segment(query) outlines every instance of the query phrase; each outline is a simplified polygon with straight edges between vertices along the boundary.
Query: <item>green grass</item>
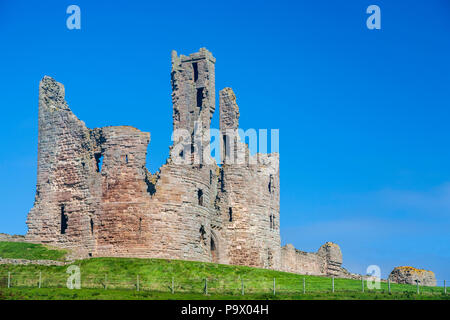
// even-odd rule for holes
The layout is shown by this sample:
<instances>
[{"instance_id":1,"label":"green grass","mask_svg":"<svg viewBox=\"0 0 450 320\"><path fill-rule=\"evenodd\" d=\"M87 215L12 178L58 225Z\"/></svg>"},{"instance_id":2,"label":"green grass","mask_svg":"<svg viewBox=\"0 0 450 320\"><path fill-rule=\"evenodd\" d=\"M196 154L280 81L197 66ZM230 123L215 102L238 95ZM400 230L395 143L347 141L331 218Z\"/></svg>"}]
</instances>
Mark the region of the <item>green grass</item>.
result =
<instances>
[{"instance_id":1,"label":"green grass","mask_svg":"<svg viewBox=\"0 0 450 320\"><path fill-rule=\"evenodd\" d=\"M210 294L206 295L198 293L177 293L150 291L118 290L90 289L70 290L66 288L12 288L10 289L0 288L0 300L107 300L438 300L450 300L449 295L409 294L398 293L390 294L378 292L361 293L353 292L343 292L327 293L321 292L301 294L297 293L286 294L286 293L276 295L264 293L254 293L243 295L236 294L232 295L218 294Z\"/></svg>"},{"instance_id":2,"label":"green grass","mask_svg":"<svg viewBox=\"0 0 450 320\"><path fill-rule=\"evenodd\" d=\"M361 280L335 279L335 293L332 292L332 279L325 277L299 275L277 271L240 266L222 265L190 261L159 259L113 258L91 258L72 263L80 267L82 290L68 290L66 284L69 274L66 273L68 266L16 265L0 265L0 299L449 299L449 295L443 296L443 287L420 287L420 294L416 295L416 286L411 285L391 284L391 294L388 293L387 283L381 283L381 289L362 292ZM61 259L65 256L63 251L49 249L42 246L19 243L10 243L5 247L0 245L0 252L11 252L10 257L33 259ZM208 295L204 295L205 279L207 279ZM272 294L275 277L276 295ZM303 280L306 286L306 294L303 294ZM139 291L137 291L137 280L139 276ZM41 278L41 288L37 287ZM244 295L242 295L242 285L244 285ZM11 288L7 288L9 279Z\"/></svg>"},{"instance_id":3,"label":"green grass","mask_svg":"<svg viewBox=\"0 0 450 320\"><path fill-rule=\"evenodd\" d=\"M40 260L63 260L67 252L63 250L52 249L40 244L35 244L20 242L0 242L0 258L15 259Z\"/></svg>"},{"instance_id":4,"label":"green grass","mask_svg":"<svg viewBox=\"0 0 450 320\"><path fill-rule=\"evenodd\" d=\"M14 265L0 265L0 298L7 299L174 299L448 299L449 295L443 296L443 287L420 287L421 295L416 295L416 286L410 285L391 284L392 294L388 294L387 283L381 283L381 290L369 290L365 287L365 292L361 293L361 281L348 279L335 279L335 292L332 293L331 278L299 275L284 272L240 266L234 266L188 261L156 259L110 258L93 258L74 262L80 267L82 290L70 290L66 288L66 282L69 276L66 272L68 266ZM205 279L208 279L208 295L204 295ZM273 295L273 281L274 277L276 282L276 296ZM10 273L11 288L7 290L8 273ZM303 294L303 278L306 284L306 294ZM40 275L42 289L37 289ZM175 294L171 294L173 278ZM137 292L137 279L139 275L139 292ZM244 296L242 296L242 283L244 283Z\"/></svg>"}]
</instances>

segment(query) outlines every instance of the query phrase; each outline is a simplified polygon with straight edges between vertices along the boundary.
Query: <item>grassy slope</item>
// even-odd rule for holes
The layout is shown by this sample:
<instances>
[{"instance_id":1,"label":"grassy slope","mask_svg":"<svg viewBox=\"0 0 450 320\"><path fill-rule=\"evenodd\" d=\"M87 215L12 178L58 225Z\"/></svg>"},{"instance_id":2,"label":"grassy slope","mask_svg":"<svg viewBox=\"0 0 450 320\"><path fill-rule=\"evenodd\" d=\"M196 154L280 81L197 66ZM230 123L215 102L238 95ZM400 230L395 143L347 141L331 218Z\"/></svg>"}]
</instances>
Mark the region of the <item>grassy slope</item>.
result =
<instances>
[{"instance_id":1,"label":"grassy slope","mask_svg":"<svg viewBox=\"0 0 450 320\"><path fill-rule=\"evenodd\" d=\"M62 250L51 249L47 247L40 244L35 244L19 242L0 242L0 258L16 259L39 260L63 260L66 254L66 252Z\"/></svg>"},{"instance_id":2,"label":"grassy slope","mask_svg":"<svg viewBox=\"0 0 450 320\"><path fill-rule=\"evenodd\" d=\"M306 276L270 270L238 266L221 265L189 261L156 259L108 258L94 258L74 262L80 267L82 290L70 290L66 288L66 282L69 275L66 273L67 267L32 265L25 266L15 265L0 265L0 299L168 299L202 299L206 298L221 299L325 299L382 299L449 298L441 294L443 289L439 287L425 287L420 289L424 294L416 296L416 286L391 284L392 295L387 294L387 283L382 283L381 290L371 290L361 294L361 281L346 279L335 279L335 293L331 293L331 279L324 277ZM28 256L46 256L42 251L39 255L32 249L27 249ZM5 289L9 271L11 275L12 289ZM208 281L208 296L203 295L206 277ZM37 290L39 274L41 274L42 288ZM277 295L273 296L273 281L275 277ZM303 278L306 284L306 295L303 294ZM141 292L136 291L137 276ZM172 280L173 279L175 294L171 294ZM246 295L242 296L242 281ZM43 248L35 247L38 252ZM55 258L62 258L56 254Z\"/></svg>"},{"instance_id":3,"label":"grassy slope","mask_svg":"<svg viewBox=\"0 0 450 320\"><path fill-rule=\"evenodd\" d=\"M92 289L70 290L66 288L44 288L40 289L32 288L18 288L4 289L0 288L0 300L60 300L165 300L435 300L439 299L446 300L450 299L449 295L424 295L396 293L390 295L385 293L375 292L366 293L348 292L323 293L289 294L279 294L275 295L266 293L264 294L228 295L219 294L181 293L172 294L167 292L121 290L114 290Z\"/></svg>"}]
</instances>

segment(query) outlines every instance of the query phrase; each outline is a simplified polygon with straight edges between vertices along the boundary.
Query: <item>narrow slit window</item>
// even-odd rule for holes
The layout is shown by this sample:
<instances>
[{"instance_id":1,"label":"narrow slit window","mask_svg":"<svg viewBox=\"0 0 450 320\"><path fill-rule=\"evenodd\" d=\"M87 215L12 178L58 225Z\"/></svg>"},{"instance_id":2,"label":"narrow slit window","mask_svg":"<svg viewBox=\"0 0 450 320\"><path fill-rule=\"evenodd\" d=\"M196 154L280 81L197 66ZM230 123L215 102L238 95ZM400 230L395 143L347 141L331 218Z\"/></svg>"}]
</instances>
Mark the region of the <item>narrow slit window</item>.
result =
<instances>
[{"instance_id":1,"label":"narrow slit window","mask_svg":"<svg viewBox=\"0 0 450 320\"><path fill-rule=\"evenodd\" d=\"M65 234L68 227L68 218L66 214L65 213L65 206L63 205L61 205L61 213L60 211L61 219L61 228L60 232L61 234Z\"/></svg>"},{"instance_id":2,"label":"narrow slit window","mask_svg":"<svg viewBox=\"0 0 450 320\"><path fill-rule=\"evenodd\" d=\"M233 220L233 214L232 209L233 208L229 207L229 222L232 222Z\"/></svg>"},{"instance_id":3,"label":"narrow slit window","mask_svg":"<svg viewBox=\"0 0 450 320\"><path fill-rule=\"evenodd\" d=\"M198 79L198 63L193 63L193 69L194 77L194 81L197 81Z\"/></svg>"},{"instance_id":4,"label":"narrow slit window","mask_svg":"<svg viewBox=\"0 0 450 320\"><path fill-rule=\"evenodd\" d=\"M224 192L225 185L224 178L224 173L223 168L220 172L221 177L220 180L220 184L221 192Z\"/></svg>"},{"instance_id":5,"label":"narrow slit window","mask_svg":"<svg viewBox=\"0 0 450 320\"><path fill-rule=\"evenodd\" d=\"M198 204L201 206L203 206L203 192L200 188L198 191Z\"/></svg>"},{"instance_id":6,"label":"narrow slit window","mask_svg":"<svg viewBox=\"0 0 450 320\"><path fill-rule=\"evenodd\" d=\"M216 250L216 246L213 238L211 236L211 242L210 240L211 247L211 251L215 251Z\"/></svg>"},{"instance_id":7,"label":"narrow slit window","mask_svg":"<svg viewBox=\"0 0 450 320\"><path fill-rule=\"evenodd\" d=\"M94 232L94 222L92 218L90 220L90 224L91 234L95 233Z\"/></svg>"},{"instance_id":8,"label":"narrow slit window","mask_svg":"<svg viewBox=\"0 0 450 320\"><path fill-rule=\"evenodd\" d=\"M224 162L229 158L229 153L228 138L227 134L224 134L223 137L223 159L221 159L223 163Z\"/></svg>"},{"instance_id":9,"label":"narrow slit window","mask_svg":"<svg viewBox=\"0 0 450 320\"><path fill-rule=\"evenodd\" d=\"M273 192L272 191L272 182L273 178L272 174L270 174L268 188L269 193Z\"/></svg>"},{"instance_id":10,"label":"narrow slit window","mask_svg":"<svg viewBox=\"0 0 450 320\"><path fill-rule=\"evenodd\" d=\"M205 240L206 231L204 226L202 224L200 228L199 232L200 230L201 239L204 240Z\"/></svg>"},{"instance_id":11,"label":"narrow slit window","mask_svg":"<svg viewBox=\"0 0 450 320\"><path fill-rule=\"evenodd\" d=\"M203 100L203 88L198 88L197 91L197 107L202 108Z\"/></svg>"},{"instance_id":12,"label":"narrow slit window","mask_svg":"<svg viewBox=\"0 0 450 320\"><path fill-rule=\"evenodd\" d=\"M142 219L140 216L139 221L139 230L138 228L139 232L139 236L141 234L142 230Z\"/></svg>"}]
</instances>

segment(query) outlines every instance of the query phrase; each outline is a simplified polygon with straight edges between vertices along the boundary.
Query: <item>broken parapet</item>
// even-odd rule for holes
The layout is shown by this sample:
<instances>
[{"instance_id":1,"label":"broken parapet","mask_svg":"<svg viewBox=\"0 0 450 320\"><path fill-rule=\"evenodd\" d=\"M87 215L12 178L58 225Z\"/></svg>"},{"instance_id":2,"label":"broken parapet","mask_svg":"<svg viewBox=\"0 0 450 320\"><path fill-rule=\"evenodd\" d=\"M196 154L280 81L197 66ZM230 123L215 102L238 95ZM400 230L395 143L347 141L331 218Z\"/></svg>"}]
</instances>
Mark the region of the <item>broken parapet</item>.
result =
<instances>
[{"instance_id":1,"label":"broken parapet","mask_svg":"<svg viewBox=\"0 0 450 320\"><path fill-rule=\"evenodd\" d=\"M319 248L319 250L315 253L304 252L296 249L292 244L288 244L282 247L281 258L281 267L283 271L301 274L316 275L322 275L338 277L353 277L342 266L342 254L339 246L332 242L327 242Z\"/></svg>"}]
</instances>

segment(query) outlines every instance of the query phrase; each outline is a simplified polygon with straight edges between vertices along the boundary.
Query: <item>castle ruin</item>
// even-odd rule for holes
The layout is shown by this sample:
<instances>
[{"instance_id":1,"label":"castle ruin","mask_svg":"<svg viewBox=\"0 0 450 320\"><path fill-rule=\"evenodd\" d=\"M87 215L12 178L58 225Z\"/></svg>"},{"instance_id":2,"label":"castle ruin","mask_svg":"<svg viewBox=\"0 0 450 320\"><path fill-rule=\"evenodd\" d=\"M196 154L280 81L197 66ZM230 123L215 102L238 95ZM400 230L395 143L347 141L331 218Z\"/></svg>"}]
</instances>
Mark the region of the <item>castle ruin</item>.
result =
<instances>
[{"instance_id":1,"label":"castle ruin","mask_svg":"<svg viewBox=\"0 0 450 320\"><path fill-rule=\"evenodd\" d=\"M165 258L250 266L301 273L343 276L346 271L341 267L342 255L337 245L328 242L315 253L305 253L297 250L290 245L280 248L280 182L278 166L279 153L249 155L248 146L236 135L225 134L239 127L239 109L232 89L226 88L220 91L219 96L222 165L218 166L215 161L203 161L184 164L175 163L173 155L186 151L170 147L171 155L157 173L151 174L146 167L147 148L150 141L150 134L129 126L113 126L90 129L72 113L65 100L64 86L46 75L40 82L39 95L38 169L35 202L27 218L28 232L25 238L29 241L48 244L69 249L76 258L108 256L117 257ZM172 74L173 130L182 129L189 134L189 149L202 157L211 157L202 150L210 143L195 143L196 130L208 132L215 109L215 59L210 52L203 48L198 52L185 56L172 52ZM245 155L245 164L236 164L228 155L237 150Z\"/></svg>"}]
</instances>

